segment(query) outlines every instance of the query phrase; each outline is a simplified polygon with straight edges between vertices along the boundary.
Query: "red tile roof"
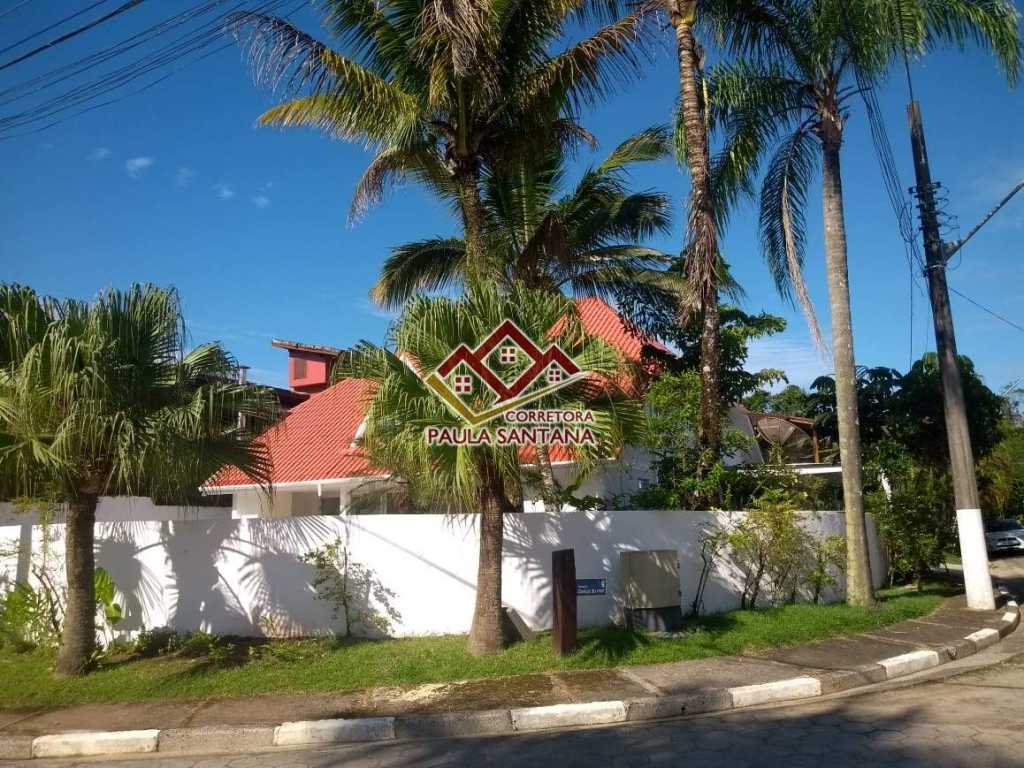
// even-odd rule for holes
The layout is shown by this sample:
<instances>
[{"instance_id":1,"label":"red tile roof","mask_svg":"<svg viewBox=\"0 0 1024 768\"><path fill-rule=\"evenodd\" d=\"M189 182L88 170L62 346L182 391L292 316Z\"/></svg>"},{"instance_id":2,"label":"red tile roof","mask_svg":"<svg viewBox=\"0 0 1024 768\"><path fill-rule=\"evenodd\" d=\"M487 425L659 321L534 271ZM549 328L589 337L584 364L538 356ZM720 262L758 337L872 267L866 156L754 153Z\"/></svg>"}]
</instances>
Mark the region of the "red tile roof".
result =
<instances>
[{"instance_id":1,"label":"red tile roof","mask_svg":"<svg viewBox=\"0 0 1024 768\"><path fill-rule=\"evenodd\" d=\"M268 446L273 464L273 483L307 482L342 478L385 475L389 473L372 465L359 447L353 447L357 432L362 423L374 389L373 382L359 379L346 379L315 395L293 409L285 419L261 438ZM253 485L252 480L234 467L227 467L206 483L209 488Z\"/></svg>"},{"instance_id":2,"label":"red tile roof","mask_svg":"<svg viewBox=\"0 0 1024 768\"><path fill-rule=\"evenodd\" d=\"M362 423L374 390L373 382L357 379L346 379L315 395L293 409L283 421L264 435L273 461L273 483L311 482L352 477L383 476L389 473L372 465L360 447L352 447L358 430ZM586 332L600 338L623 353L628 360L638 363L644 359L646 349L666 354L672 353L656 340L631 331L615 310L601 299L591 298L577 301L581 322ZM227 467L207 482L208 489L252 485L252 481L234 467ZM571 447L557 445L549 450L553 462L573 461ZM534 451L524 449L519 456L524 463L534 462ZM624 381L618 385L629 390L635 388ZM607 388L607 382L598 385L603 389Z\"/></svg>"},{"instance_id":3,"label":"red tile roof","mask_svg":"<svg viewBox=\"0 0 1024 768\"><path fill-rule=\"evenodd\" d=\"M600 298L587 298L575 301L583 328L589 335L596 336L617 349L628 359L633 362L641 362L645 357L645 351L649 350L665 354L671 354L670 350L658 341L637 330L631 328L613 308Z\"/></svg>"}]
</instances>

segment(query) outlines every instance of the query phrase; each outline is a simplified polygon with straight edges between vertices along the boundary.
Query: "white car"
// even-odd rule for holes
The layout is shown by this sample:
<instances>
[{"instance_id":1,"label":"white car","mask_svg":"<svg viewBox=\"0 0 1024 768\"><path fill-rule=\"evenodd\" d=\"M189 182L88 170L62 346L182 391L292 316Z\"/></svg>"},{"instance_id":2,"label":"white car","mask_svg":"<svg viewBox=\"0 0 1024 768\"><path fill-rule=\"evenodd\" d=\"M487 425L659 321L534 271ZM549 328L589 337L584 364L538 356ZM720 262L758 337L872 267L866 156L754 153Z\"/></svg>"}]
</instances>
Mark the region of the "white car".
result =
<instances>
[{"instance_id":1,"label":"white car","mask_svg":"<svg viewBox=\"0 0 1024 768\"><path fill-rule=\"evenodd\" d=\"M984 525L986 543L989 554L994 554L1007 552L1024 551L1024 525L1017 520L1004 520L986 521Z\"/></svg>"}]
</instances>

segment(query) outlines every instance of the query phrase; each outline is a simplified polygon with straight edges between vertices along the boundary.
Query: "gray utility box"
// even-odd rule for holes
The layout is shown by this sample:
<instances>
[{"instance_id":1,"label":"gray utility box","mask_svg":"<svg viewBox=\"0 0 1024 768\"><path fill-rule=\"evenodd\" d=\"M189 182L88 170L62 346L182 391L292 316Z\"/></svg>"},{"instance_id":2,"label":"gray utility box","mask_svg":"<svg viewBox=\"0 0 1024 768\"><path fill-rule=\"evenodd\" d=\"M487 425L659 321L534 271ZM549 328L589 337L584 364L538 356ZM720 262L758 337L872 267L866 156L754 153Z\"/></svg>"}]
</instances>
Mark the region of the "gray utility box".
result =
<instances>
[{"instance_id":1,"label":"gray utility box","mask_svg":"<svg viewBox=\"0 0 1024 768\"><path fill-rule=\"evenodd\" d=\"M683 625L679 573L679 559L677 550L642 550L620 552L620 563L622 571L625 618L628 627L664 631L675 631Z\"/></svg>"}]
</instances>

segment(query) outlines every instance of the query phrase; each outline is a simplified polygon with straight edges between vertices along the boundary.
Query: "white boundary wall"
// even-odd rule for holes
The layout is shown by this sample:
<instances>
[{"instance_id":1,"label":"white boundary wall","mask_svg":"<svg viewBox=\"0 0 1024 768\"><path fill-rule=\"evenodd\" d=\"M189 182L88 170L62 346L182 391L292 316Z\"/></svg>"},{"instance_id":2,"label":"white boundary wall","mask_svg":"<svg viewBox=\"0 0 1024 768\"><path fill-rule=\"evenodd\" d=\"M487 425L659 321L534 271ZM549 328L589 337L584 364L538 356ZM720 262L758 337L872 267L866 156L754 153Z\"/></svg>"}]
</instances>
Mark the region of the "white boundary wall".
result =
<instances>
[{"instance_id":1,"label":"white boundary wall","mask_svg":"<svg viewBox=\"0 0 1024 768\"><path fill-rule=\"evenodd\" d=\"M313 598L310 568L300 560L301 555L338 537L347 538L351 557L372 570L375 582L389 592L377 594L397 615L391 634L412 635L468 632L472 614L478 551L476 517L418 514L288 518L282 519L122 521L96 524L96 563L108 570L119 590L126 618L119 626L120 633L165 626L181 632L201 629L221 634L291 636L322 634L340 626L331 617L330 606ZM577 578L607 578L608 594L578 598L579 621L582 626L607 624L620 618L619 553L625 550L673 549L679 552L681 602L684 612L689 608L700 569L699 536L703 525L730 525L743 513L666 511L619 511L511 515L506 517L503 599L535 628L548 628L551 620L551 551L568 547L575 549ZM32 561L37 568L44 558L62 579L63 525L48 526L48 544L42 542L44 528L26 523L0 527L0 589L29 574L28 539L32 538ZM737 574L724 563L712 575L704 596L706 613L738 608ZM842 535L843 521L840 512L805 513L805 526L816 536ZM870 548L876 584L881 584L885 571L874 525L869 522Z\"/></svg>"}]
</instances>

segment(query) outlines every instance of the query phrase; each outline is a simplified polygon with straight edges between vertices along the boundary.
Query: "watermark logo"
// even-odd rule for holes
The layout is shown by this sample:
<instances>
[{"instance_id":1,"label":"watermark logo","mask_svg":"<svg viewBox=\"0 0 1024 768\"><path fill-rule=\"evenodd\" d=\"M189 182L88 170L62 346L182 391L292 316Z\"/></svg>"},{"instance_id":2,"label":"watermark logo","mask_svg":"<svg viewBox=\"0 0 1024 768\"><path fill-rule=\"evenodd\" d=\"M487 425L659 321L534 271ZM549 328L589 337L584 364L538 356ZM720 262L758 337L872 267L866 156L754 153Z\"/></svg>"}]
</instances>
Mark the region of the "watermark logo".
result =
<instances>
[{"instance_id":1,"label":"watermark logo","mask_svg":"<svg viewBox=\"0 0 1024 768\"><path fill-rule=\"evenodd\" d=\"M425 428L425 437L431 445L524 445L593 443L594 437L591 428L594 418L590 411L553 409L527 410L523 407L545 396L583 380L588 376L563 349L553 342L543 350L511 320L505 320L473 349L463 343L446 357L438 367L424 378L424 382L467 427L457 428L438 426ZM480 427L502 416L511 426L487 430Z\"/></svg>"}]
</instances>

